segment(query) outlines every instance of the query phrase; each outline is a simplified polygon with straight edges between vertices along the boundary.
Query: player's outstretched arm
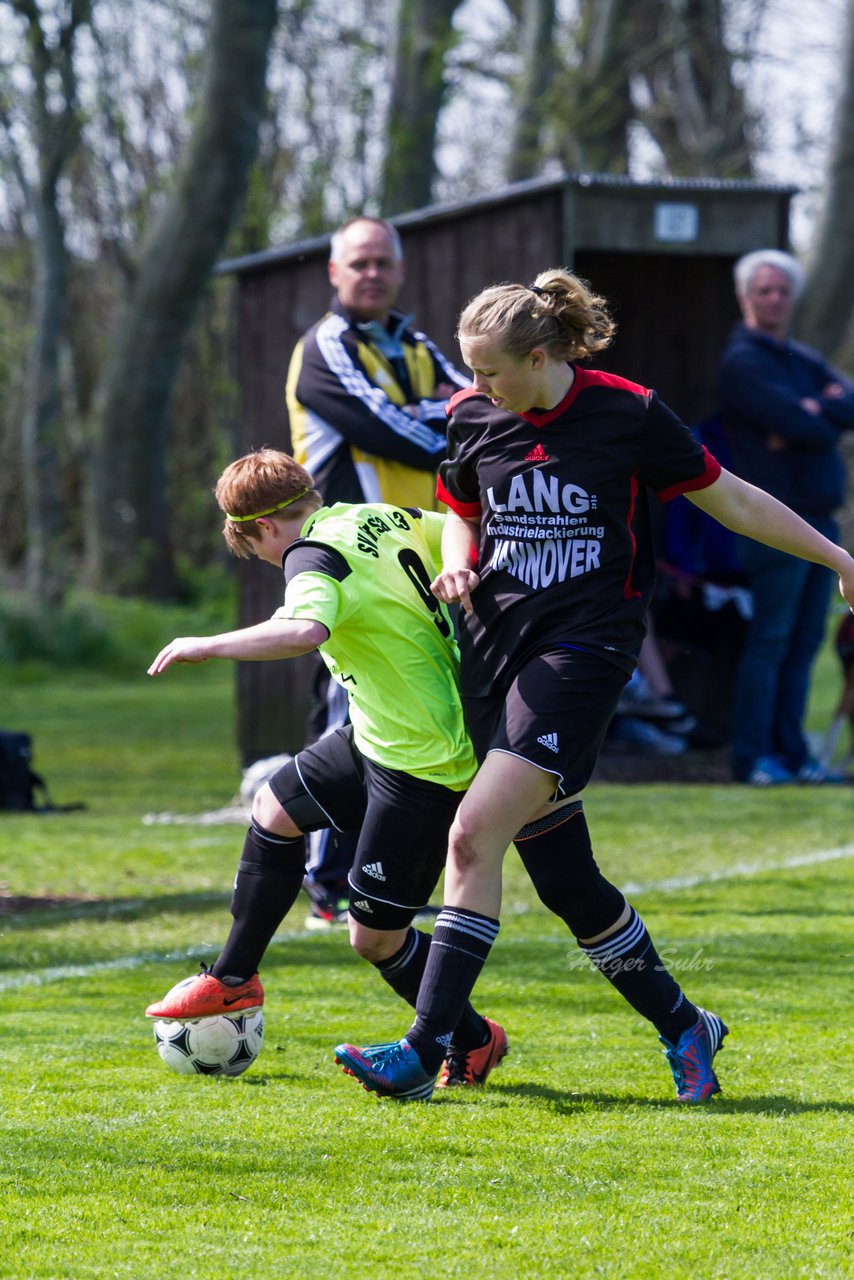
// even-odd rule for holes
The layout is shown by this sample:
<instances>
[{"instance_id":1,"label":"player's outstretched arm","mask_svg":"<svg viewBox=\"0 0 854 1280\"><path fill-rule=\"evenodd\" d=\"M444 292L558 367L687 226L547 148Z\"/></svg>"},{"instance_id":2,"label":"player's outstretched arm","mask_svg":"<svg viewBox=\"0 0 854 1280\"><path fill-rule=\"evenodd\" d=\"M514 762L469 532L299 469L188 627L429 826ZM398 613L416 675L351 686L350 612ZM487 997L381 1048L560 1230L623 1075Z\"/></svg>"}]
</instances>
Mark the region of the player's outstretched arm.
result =
<instances>
[{"instance_id":1,"label":"player's outstretched arm","mask_svg":"<svg viewBox=\"0 0 854 1280\"><path fill-rule=\"evenodd\" d=\"M212 658L234 659L244 661L276 660L298 656L314 650L328 638L329 633L326 627L315 621L272 618L251 627L207 637L177 637L161 650L148 669L148 674L153 676L161 673L174 663L200 663Z\"/></svg>"},{"instance_id":2,"label":"player's outstretched arm","mask_svg":"<svg viewBox=\"0 0 854 1280\"><path fill-rule=\"evenodd\" d=\"M436 597L449 605L459 602L467 614L472 612L471 593L481 581L474 568L477 562L480 532L480 520L466 520L449 510L442 533L442 549L443 569L431 584L431 589Z\"/></svg>"},{"instance_id":3,"label":"player's outstretched arm","mask_svg":"<svg viewBox=\"0 0 854 1280\"><path fill-rule=\"evenodd\" d=\"M723 469L718 480L707 488L684 495L698 507L735 532L754 539L766 545L812 562L825 565L839 575L840 593L854 612L854 559L843 549L822 535L789 508L767 493Z\"/></svg>"}]
</instances>

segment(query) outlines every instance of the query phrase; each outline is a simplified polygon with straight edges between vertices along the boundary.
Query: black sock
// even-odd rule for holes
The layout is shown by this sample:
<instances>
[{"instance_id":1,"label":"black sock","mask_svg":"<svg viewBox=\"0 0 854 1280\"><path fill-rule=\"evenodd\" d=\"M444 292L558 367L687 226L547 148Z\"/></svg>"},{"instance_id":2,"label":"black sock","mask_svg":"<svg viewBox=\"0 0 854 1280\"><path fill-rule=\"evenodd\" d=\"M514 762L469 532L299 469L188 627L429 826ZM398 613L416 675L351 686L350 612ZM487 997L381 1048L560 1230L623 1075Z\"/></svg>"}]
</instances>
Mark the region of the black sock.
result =
<instances>
[{"instance_id":1,"label":"black sock","mask_svg":"<svg viewBox=\"0 0 854 1280\"><path fill-rule=\"evenodd\" d=\"M618 932L595 944L578 943L592 963L639 1013L650 1021L664 1038L675 1044L684 1030L695 1024L699 1016L697 1009L685 996L678 984L664 966L638 913L632 907L630 919Z\"/></svg>"},{"instance_id":2,"label":"black sock","mask_svg":"<svg viewBox=\"0 0 854 1280\"><path fill-rule=\"evenodd\" d=\"M243 852L235 881L231 904L233 923L223 951L211 967L213 975L220 978L228 974L246 980L254 975L273 936L298 896L305 872L305 841L303 836L293 838L283 837L264 829L253 819L245 838Z\"/></svg>"},{"instance_id":3,"label":"black sock","mask_svg":"<svg viewBox=\"0 0 854 1280\"><path fill-rule=\"evenodd\" d=\"M499 921L476 912L454 907L443 907L436 921L432 941L416 1006L416 1020L406 1038L418 1054L427 1072L437 1071L451 1043L455 1041L455 1033L475 984L499 931Z\"/></svg>"},{"instance_id":4,"label":"black sock","mask_svg":"<svg viewBox=\"0 0 854 1280\"><path fill-rule=\"evenodd\" d=\"M383 978L396 993L411 1006L415 1007L430 949L431 939L430 935L411 927L401 948L395 955L374 965ZM488 1033L484 1019L467 1003L453 1034L454 1048L464 1051L482 1046L486 1041Z\"/></svg>"}]
</instances>

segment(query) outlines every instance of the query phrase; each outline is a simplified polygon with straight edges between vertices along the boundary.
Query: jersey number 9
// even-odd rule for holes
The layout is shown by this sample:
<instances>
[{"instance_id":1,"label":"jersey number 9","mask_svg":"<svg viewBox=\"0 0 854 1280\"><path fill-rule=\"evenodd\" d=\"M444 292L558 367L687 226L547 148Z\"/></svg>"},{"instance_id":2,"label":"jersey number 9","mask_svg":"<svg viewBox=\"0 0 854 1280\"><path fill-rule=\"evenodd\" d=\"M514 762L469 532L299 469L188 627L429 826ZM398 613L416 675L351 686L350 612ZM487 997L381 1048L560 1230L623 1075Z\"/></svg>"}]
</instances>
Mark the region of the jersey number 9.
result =
<instances>
[{"instance_id":1,"label":"jersey number 9","mask_svg":"<svg viewBox=\"0 0 854 1280\"><path fill-rule=\"evenodd\" d=\"M450 636L451 628L439 602L430 589L431 580L423 562L415 551L406 547L398 553L398 561L430 614L441 635L446 638Z\"/></svg>"}]
</instances>

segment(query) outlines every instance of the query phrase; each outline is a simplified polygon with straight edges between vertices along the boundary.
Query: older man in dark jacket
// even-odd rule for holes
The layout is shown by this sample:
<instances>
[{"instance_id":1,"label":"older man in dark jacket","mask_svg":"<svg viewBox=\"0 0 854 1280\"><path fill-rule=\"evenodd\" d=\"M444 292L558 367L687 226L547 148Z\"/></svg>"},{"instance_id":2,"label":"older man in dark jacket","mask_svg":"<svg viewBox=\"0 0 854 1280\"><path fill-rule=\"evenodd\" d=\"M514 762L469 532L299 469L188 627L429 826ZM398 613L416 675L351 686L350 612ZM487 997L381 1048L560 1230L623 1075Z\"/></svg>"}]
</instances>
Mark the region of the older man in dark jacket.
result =
<instances>
[{"instance_id":1,"label":"older man in dark jacket","mask_svg":"<svg viewBox=\"0 0 854 1280\"><path fill-rule=\"evenodd\" d=\"M803 282L802 268L795 258L775 250L761 250L740 259L735 268L736 291L744 319L733 332L720 362L720 397L723 419L732 450L732 471L776 496L831 540L839 539L834 514L845 502L846 470L839 448L840 433L854 427L854 388L815 351L788 338L792 312ZM737 678L733 724L732 762L735 778L752 784L823 783L836 778L813 758L802 730L813 664L824 636L833 577L829 571L740 537L737 549L753 595L754 612Z\"/></svg>"}]
</instances>

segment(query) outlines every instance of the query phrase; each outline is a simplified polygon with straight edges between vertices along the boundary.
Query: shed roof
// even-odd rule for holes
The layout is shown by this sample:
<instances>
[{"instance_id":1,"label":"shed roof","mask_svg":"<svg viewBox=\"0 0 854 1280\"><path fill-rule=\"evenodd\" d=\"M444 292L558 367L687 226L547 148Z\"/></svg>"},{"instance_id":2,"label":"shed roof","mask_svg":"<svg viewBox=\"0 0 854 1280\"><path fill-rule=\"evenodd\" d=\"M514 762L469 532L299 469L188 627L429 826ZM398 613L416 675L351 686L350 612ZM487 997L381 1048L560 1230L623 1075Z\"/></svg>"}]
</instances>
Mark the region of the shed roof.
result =
<instances>
[{"instance_id":1,"label":"shed roof","mask_svg":"<svg viewBox=\"0 0 854 1280\"><path fill-rule=\"evenodd\" d=\"M434 204L389 218L390 222L399 229L413 228L502 205L537 194L544 194L573 186L583 191L593 191L597 188L636 192L645 196L684 194L697 196L736 193L792 198L800 189L793 185L708 177L668 178L640 181L621 175L566 172L556 176L535 178L509 184L496 191L466 200ZM332 237L330 233L222 261L216 267L216 274L243 274L263 270L271 266L314 256L326 250Z\"/></svg>"}]
</instances>

